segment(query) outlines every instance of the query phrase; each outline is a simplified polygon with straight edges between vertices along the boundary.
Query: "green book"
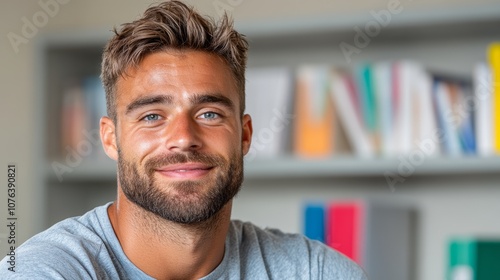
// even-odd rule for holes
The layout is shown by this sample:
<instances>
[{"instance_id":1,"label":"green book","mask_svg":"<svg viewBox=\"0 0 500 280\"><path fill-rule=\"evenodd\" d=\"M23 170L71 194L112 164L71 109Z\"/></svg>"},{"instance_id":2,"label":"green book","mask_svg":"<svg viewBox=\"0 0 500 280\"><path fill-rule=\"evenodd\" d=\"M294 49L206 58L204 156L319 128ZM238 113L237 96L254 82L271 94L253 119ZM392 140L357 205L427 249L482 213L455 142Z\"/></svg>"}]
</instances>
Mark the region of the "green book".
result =
<instances>
[{"instance_id":1,"label":"green book","mask_svg":"<svg viewBox=\"0 0 500 280\"><path fill-rule=\"evenodd\" d=\"M500 239L478 239L471 238L467 239L453 239L449 245L449 259L448 280L495 280L500 279Z\"/></svg>"},{"instance_id":2,"label":"green book","mask_svg":"<svg viewBox=\"0 0 500 280\"><path fill-rule=\"evenodd\" d=\"M368 131L374 133L377 129L377 118L376 114L377 112L374 87L373 75L372 66L369 64L363 64L357 67L357 79L359 94L363 115L363 119L365 124Z\"/></svg>"}]
</instances>

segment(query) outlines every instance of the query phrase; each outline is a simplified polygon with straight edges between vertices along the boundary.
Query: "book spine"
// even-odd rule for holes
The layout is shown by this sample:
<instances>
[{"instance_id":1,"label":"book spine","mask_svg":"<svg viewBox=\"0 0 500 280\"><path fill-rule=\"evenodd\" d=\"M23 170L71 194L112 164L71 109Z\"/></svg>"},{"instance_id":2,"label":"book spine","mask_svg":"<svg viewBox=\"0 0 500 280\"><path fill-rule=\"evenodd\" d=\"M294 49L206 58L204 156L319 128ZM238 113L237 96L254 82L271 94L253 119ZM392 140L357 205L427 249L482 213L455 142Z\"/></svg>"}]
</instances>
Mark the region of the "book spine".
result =
<instances>
[{"instance_id":1,"label":"book spine","mask_svg":"<svg viewBox=\"0 0 500 280\"><path fill-rule=\"evenodd\" d=\"M304 235L309 238L315 240L325 243L325 212L324 205L320 204L314 204L310 203L305 205L304 210Z\"/></svg>"},{"instance_id":2,"label":"book spine","mask_svg":"<svg viewBox=\"0 0 500 280\"><path fill-rule=\"evenodd\" d=\"M361 264L363 248L362 247L361 240L362 236L360 230L362 222L362 213L363 209L359 203L352 202L354 203L333 203L328 207L327 218L327 225L326 244L348 257L359 264Z\"/></svg>"},{"instance_id":3,"label":"book spine","mask_svg":"<svg viewBox=\"0 0 500 280\"><path fill-rule=\"evenodd\" d=\"M477 153L481 156L491 156L493 153L493 119L492 92L491 71L489 65L481 63L475 66L473 79L474 81L474 87L478 102L474 122L475 120L475 136L477 143Z\"/></svg>"},{"instance_id":4,"label":"book spine","mask_svg":"<svg viewBox=\"0 0 500 280\"><path fill-rule=\"evenodd\" d=\"M494 137L493 142L495 152L500 154L500 43L494 43L489 46L489 60L492 71L493 98L493 120L494 129L493 127Z\"/></svg>"},{"instance_id":5,"label":"book spine","mask_svg":"<svg viewBox=\"0 0 500 280\"><path fill-rule=\"evenodd\" d=\"M334 137L333 133L335 124L335 115L333 110L333 106L329 92L329 75L330 69L325 67L304 67L298 70L297 92L295 108L296 117L294 131L294 151L296 155L307 157L322 157L331 155L334 150Z\"/></svg>"}]
</instances>

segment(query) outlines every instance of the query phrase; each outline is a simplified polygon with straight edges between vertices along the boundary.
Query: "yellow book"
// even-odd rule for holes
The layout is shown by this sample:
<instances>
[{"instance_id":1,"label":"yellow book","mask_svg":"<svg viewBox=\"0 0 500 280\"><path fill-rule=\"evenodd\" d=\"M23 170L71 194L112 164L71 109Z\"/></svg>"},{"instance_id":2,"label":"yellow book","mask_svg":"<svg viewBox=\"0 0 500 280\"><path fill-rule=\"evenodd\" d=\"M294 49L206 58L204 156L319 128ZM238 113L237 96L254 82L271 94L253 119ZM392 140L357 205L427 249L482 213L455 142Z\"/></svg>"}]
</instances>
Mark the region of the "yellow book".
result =
<instances>
[{"instance_id":1,"label":"yellow book","mask_svg":"<svg viewBox=\"0 0 500 280\"><path fill-rule=\"evenodd\" d=\"M492 110L493 114L493 148L496 153L500 153L500 43L494 43L489 46L488 52L492 73L492 86L493 106Z\"/></svg>"},{"instance_id":2,"label":"yellow book","mask_svg":"<svg viewBox=\"0 0 500 280\"><path fill-rule=\"evenodd\" d=\"M294 139L294 154L306 157L324 157L332 154L334 147L334 137L333 133L335 126L335 117L332 103L329 96L328 85L328 70L323 68L305 67L299 70L297 81L295 108Z\"/></svg>"}]
</instances>

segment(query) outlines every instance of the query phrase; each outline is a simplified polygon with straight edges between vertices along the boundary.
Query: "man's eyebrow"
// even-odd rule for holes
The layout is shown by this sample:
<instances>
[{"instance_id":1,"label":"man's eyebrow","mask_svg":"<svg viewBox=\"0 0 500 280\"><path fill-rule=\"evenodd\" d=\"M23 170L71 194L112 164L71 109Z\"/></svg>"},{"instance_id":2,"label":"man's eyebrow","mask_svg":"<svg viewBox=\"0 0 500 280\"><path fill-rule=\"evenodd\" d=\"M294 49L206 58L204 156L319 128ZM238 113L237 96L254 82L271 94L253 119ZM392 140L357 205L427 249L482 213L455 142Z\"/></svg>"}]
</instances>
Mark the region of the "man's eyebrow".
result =
<instances>
[{"instance_id":1,"label":"man's eyebrow","mask_svg":"<svg viewBox=\"0 0 500 280\"><path fill-rule=\"evenodd\" d=\"M152 96L139 98L135 100L127 106L126 110L126 114L128 114L137 109L144 106L155 104L171 104L172 102L172 98L171 96L161 95L155 95L157 96Z\"/></svg>"},{"instance_id":2,"label":"man's eyebrow","mask_svg":"<svg viewBox=\"0 0 500 280\"><path fill-rule=\"evenodd\" d=\"M203 94L196 94L191 97L190 98L191 104L195 104L218 103L230 109L234 109L235 105L232 100L225 96L221 94L217 93L207 93Z\"/></svg>"}]
</instances>

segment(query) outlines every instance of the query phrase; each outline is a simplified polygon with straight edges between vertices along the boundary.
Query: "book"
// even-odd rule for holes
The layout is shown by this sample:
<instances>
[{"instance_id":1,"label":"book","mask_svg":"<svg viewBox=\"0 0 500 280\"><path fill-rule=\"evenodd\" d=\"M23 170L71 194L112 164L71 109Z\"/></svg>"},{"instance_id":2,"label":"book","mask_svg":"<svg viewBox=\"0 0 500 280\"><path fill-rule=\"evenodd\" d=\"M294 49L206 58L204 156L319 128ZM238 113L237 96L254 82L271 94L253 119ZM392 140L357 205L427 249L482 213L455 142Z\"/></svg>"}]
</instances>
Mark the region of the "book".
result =
<instances>
[{"instance_id":1,"label":"book","mask_svg":"<svg viewBox=\"0 0 500 280\"><path fill-rule=\"evenodd\" d=\"M99 127L100 129L100 120L103 116L107 116L106 99L105 91L99 76L88 76L82 80L82 87L85 98L86 107L87 123L85 130L85 135L91 144L92 150L89 156L95 160L107 160L108 158L101 146L100 135Z\"/></svg>"},{"instance_id":2,"label":"book","mask_svg":"<svg viewBox=\"0 0 500 280\"><path fill-rule=\"evenodd\" d=\"M363 118L358 97L352 76L348 71L340 69L335 69L331 71L330 78L330 93L333 99L339 122L345 132L346 137L354 154L360 157L373 157L376 153L374 144L363 122Z\"/></svg>"},{"instance_id":3,"label":"book","mask_svg":"<svg viewBox=\"0 0 500 280\"><path fill-rule=\"evenodd\" d=\"M421 149L425 152L426 156L435 156L441 154L439 139L436 133L438 130L438 123L437 125L435 110L433 102L433 79L432 74L427 71L421 66L417 66L415 70L415 93L414 100L415 104L413 113L414 119L413 123L415 127L414 132L414 137L412 145L413 149ZM421 148L425 146L425 150Z\"/></svg>"},{"instance_id":4,"label":"book","mask_svg":"<svg viewBox=\"0 0 500 280\"><path fill-rule=\"evenodd\" d=\"M82 87L84 94L86 102L86 107L88 118L88 124L87 128L90 130L94 130L99 129L99 125L101 117L107 116L106 101L106 96L105 91L99 76L87 76L82 81Z\"/></svg>"},{"instance_id":5,"label":"book","mask_svg":"<svg viewBox=\"0 0 500 280\"><path fill-rule=\"evenodd\" d=\"M477 144L477 154L480 156L490 156L494 154L493 143L493 132L494 128L493 124L492 77L491 68L485 63L479 63L474 67L473 80L477 105L476 106L475 125L476 129L475 133L475 137Z\"/></svg>"},{"instance_id":6,"label":"book","mask_svg":"<svg viewBox=\"0 0 500 280\"><path fill-rule=\"evenodd\" d=\"M249 152L244 159L248 161L258 158L279 157L289 152L291 143L288 141L291 129L296 118L293 114L292 104L293 100L293 84L294 80L293 73L289 68L283 67L278 67L274 68L249 68L246 72L246 108L245 112L251 116L253 128L252 144Z\"/></svg>"},{"instance_id":7,"label":"book","mask_svg":"<svg viewBox=\"0 0 500 280\"><path fill-rule=\"evenodd\" d=\"M380 62L373 65L374 88L377 110L376 109L378 123L380 142L380 155L387 157L396 156L397 154L396 145L394 137L394 123L393 100L392 96L393 92L392 83L393 82L392 71L393 67L391 62Z\"/></svg>"},{"instance_id":8,"label":"book","mask_svg":"<svg viewBox=\"0 0 500 280\"><path fill-rule=\"evenodd\" d=\"M413 211L410 207L390 204L385 202L360 200L352 201L332 201L327 204L326 231L326 244L342 253L356 262L365 270L369 279L378 280L401 280L410 279L413 263L413 238L415 217Z\"/></svg>"},{"instance_id":9,"label":"book","mask_svg":"<svg viewBox=\"0 0 500 280\"><path fill-rule=\"evenodd\" d=\"M377 105L375 94L374 81L372 67L370 64L361 64L356 68L355 73L358 88L359 100L361 100L361 105L364 125L375 140L375 135L378 130Z\"/></svg>"},{"instance_id":10,"label":"book","mask_svg":"<svg viewBox=\"0 0 500 280\"><path fill-rule=\"evenodd\" d=\"M303 214L304 212L303 225L303 231L305 236L313 240L317 240L321 242L325 243L325 211L323 203L307 203L304 207Z\"/></svg>"},{"instance_id":11,"label":"book","mask_svg":"<svg viewBox=\"0 0 500 280\"><path fill-rule=\"evenodd\" d=\"M469 80L462 78L453 77L435 76L435 91L436 113L438 115L439 127L443 133L442 145L447 155L458 156L476 153L476 144L474 128L474 111L470 104L469 100L473 100L472 90L472 86Z\"/></svg>"},{"instance_id":12,"label":"book","mask_svg":"<svg viewBox=\"0 0 500 280\"><path fill-rule=\"evenodd\" d=\"M492 97L493 111L493 145L495 153L500 153L500 43L492 43L488 48L488 58L492 73L492 91L493 99Z\"/></svg>"},{"instance_id":13,"label":"book","mask_svg":"<svg viewBox=\"0 0 500 280\"><path fill-rule=\"evenodd\" d=\"M397 154L408 155L415 149L414 140L416 140L416 123L418 123L418 119L416 119L422 115L417 115L418 111L416 100L416 90L419 67L417 63L410 61L397 61L394 66L393 71L395 81L393 85L394 94L393 97L394 108L395 114L393 115L394 121L394 135Z\"/></svg>"},{"instance_id":14,"label":"book","mask_svg":"<svg viewBox=\"0 0 500 280\"><path fill-rule=\"evenodd\" d=\"M67 86L63 94L63 99L61 111L61 140L60 155L65 155L69 153L73 153L84 139L84 135L83 133L88 126L88 118L84 94L82 89L79 84L74 84Z\"/></svg>"},{"instance_id":15,"label":"book","mask_svg":"<svg viewBox=\"0 0 500 280\"><path fill-rule=\"evenodd\" d=\"M107 160L108 158L105 154L101 146L99 129L100 118L107 115L105 93L100 78L97 76L86 76L79 80L72 82L65 87L63 94L63 99L61 111L61 156L64 157L71 155L81 160L84 158L90 158L94 160Z\"/></svg>"},{"instance_id":16,"label":"book","mask_svg":"<svg viewBox=\"0 0 500 280\"><path fill-rule=\"evenodd\" d=\"M339 202L330 204L328 208L327 223L326 244L335 249L359 264L363 264L362 256L362 252L364 249L364 243L362 231L364 216L363 218L364 210L362 202Z\"/></svg>"},{"instance_id":17,"label":"book","mask_svg":"<svg viewBox=\"0 0 500 280\"><path fill-rule=\"evenodd\" d=\"M462 154L460 143L455 127L456 120L454 114L455 103L457 103L457 94L452 85L445 81L440 80L436 80L435 85L436 106L439 119L440 128L443 132L444 137L443 146L447 154L453 156L458 156Z\"/></svg>"},{"instance_id":18,"label":"book","mask_svg":"<svg viewBox=\"0 0 500 280\"><path fill-rule=\"evenodd\" d=\"M447 279L452 280L483 280L498 279L500 274L500 268L499 264L500 256L500 239L468 238L454 238L449 243L449 257L448 264Z\"/></svg>"},{"instance_id":19,"label":"book","mask_svg":"<svg viewBox=\"0 0 500 280\"><path fill-rule=\"evenodd\" d=\"M330 68L318 66L302 66L297 71L295 106L294 138L293 150L295 155L306 157L325 157L333 154L335 145L334 141L335 137L334 134L336 124L336 120L331 97L329 93L330 83Z\"/></svg>"}]
</instances>

